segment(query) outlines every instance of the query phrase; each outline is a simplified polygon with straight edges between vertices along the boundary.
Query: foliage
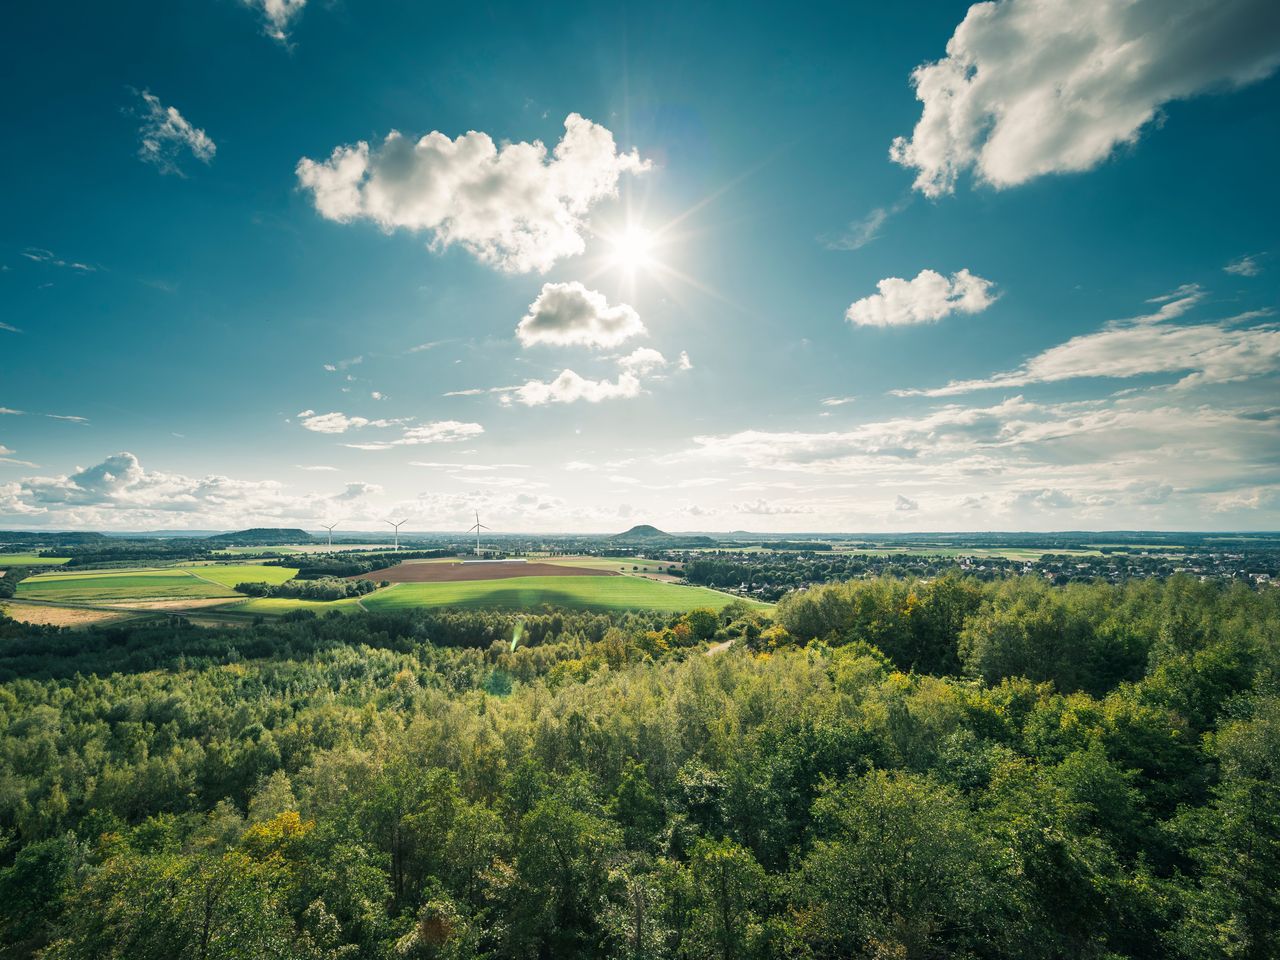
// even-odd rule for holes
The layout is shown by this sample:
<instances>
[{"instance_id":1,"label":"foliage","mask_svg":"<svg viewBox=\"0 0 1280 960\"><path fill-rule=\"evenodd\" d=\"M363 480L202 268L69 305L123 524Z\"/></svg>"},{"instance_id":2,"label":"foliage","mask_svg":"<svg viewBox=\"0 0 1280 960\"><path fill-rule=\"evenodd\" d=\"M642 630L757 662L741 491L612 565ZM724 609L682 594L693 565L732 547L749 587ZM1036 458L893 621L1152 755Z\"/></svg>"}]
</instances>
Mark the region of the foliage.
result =
<instances>
[{"instance_id":1,"label":"foliage","mask_svg":"<svg viewBox=\"0 0 1280 960\"><path fill-rule=\"evenodd\" d=\"M679 613L453 610L360 613L203 630L180 620L70 632L0 621L0 957L78 958L632 958L723 960L859 958L1260 958L1273 956L1280 919L1280 594L1182 579L1114 587L944 580L867 582L808 591L767 612L747 605Z\"/></svg>"}]
</instances>

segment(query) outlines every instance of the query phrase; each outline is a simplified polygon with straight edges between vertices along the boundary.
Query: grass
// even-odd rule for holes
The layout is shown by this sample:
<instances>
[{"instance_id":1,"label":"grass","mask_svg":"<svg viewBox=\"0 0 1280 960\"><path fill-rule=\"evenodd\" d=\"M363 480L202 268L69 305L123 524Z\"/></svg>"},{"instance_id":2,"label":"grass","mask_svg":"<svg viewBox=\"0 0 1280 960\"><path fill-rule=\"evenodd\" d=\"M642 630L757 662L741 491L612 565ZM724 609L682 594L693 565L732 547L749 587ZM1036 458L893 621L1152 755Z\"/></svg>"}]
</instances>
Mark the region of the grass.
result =
<instances>
[{"instance_id":1,"label":"grass","mask_svg":"<svg viewBox=\"0 0 1280 960\"><path fill-rule=\"evenodd\" d=\"M215 565L183 568L201 578L213 581L224 586L233 587L238 583L249 582L262 582L278 585L292 579L297 573L296 569L255 564L246 565Z\"/></svg>"},{"instance_id":2,"label":"grass","mask_svg":"<svg viewBox=\"0 0 1280 960\"><path fill-rule=\"evenodd\" d=\"M141 599L181 599L235 597L234 585L243 582L282 583L292 578L297 571L289 568L242 565L210 566L182 568L139 569L47 573L28 578L18 585L17 596L21 598L57 601L91 601L104 602Z\"/></svg>"},{"instance_id":3,"label":"grass","mask_svg":"<svg viewBox=\"0 0 1280 960\"><path fill-rule=\"evenodd\" d=\"M67 563L70 558L43 557L29 553L14 553L12 554L0 554L0 569L6 569L12 567L41 566L54 566Z\"/></svg>"},{"instance_id":4,"label":"grass","mask_svg":"<svg viewBox=\"0 0 1280 960\"><path fill-rule=\"evenodd\" d=\"M135 572L72 576L46 576L29 578L18 585L17 594L18 598L58 601L106 601L136 599L192 598L237 596L231 588L201 580L184 570L155 570L142 573Z\"/></svg>"},{"instance_id":5,"label":"grass","mask_svg":"<svg viewBox=\"0 0 1280 960\"><path fill-rule=\"evenodd\" d=\"M371 610L391 610L419 606L450 606L507 610L536 608L544 604L571 608L607 610L642 609L677 612L703 607L719 610L739 598L706 588L670 584L634 577L524 577L496 580L398 584L362 598L364 606Z\"/></svg>"}]
</instances>

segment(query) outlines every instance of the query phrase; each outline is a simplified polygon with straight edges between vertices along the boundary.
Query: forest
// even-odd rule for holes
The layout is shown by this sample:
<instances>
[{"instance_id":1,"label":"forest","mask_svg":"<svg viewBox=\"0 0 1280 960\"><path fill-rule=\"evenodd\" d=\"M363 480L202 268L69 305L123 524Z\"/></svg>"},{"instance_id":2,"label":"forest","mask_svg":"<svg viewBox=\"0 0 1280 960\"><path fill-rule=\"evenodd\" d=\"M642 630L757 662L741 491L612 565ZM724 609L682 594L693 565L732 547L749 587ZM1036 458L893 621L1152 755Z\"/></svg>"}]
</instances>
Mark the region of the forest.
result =
<instances>
[{"instance_id":1,"label":"forest","mask_svg":"<svg viewBox=\"0 0 1280 960\"><path fill-rule=\"evenodd\" d=\"M927 581L884 577L790 592L775 608L672 614L551 611L528 615L438 610L289 617L235 628L198 628L180 619L73 631L0 621L0 950L5 958L315 958L762 960L766 958L1274 958L1280 908L1280 590L1186 578L1052 586L1035 577L986 582L952 573Z\"/></svg>"}]
</instances>

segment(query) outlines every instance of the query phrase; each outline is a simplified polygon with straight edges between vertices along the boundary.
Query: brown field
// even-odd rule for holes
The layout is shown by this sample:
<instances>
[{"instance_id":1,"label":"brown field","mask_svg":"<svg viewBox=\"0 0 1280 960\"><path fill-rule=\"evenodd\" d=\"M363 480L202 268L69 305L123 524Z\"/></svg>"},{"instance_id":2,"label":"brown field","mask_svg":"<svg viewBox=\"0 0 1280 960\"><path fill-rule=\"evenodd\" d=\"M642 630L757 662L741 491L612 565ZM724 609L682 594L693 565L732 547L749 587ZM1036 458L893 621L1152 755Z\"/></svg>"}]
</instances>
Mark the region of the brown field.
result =
<instances>
[{"instance_id":1,"label":"brown field","mask_svg":"<svg viewBox=\"0 0 1280 960\"><path fill-rule=\"evenodd\" d=\"M98 605L131 610L171 610L178 612L205 607L225 606L234 600L227 597L158 600L132 600L105 602Z\"/></svg>"},{"instance_id":2,"label":"brown field","mask_svg":"<svg viewBox=\"0 0 1280 960\"><path fill-rule=\"evenodd\" d=\"M521 563L474 563L468 564L454 562L450 563L406 563L350 578L397 583L426 583L492 580L522 577L582 576L618 576L614 571L533 562Z\"/></svg>"},{"instance_id":3,"label":"brown field","mask_svg":"<svg viewBox=\"0 0 1280 960\"><path fill-rule=\"evenodd\" d=\"M81 627L96 624L103 624L129 618L127 613L114 613L101 610L16 603L8 605L0 605L0 609L12 619L28 624L67 627Z\"/></svg>"}]
</instances>

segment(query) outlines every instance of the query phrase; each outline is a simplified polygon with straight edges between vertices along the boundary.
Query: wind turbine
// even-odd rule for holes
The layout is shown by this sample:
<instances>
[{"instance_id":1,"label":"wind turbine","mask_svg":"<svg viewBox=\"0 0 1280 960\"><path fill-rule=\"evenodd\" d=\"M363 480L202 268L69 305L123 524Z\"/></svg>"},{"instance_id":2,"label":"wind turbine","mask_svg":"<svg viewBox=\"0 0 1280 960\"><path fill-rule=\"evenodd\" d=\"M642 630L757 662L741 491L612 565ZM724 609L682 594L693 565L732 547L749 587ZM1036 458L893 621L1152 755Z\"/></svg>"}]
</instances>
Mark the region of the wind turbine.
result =
<instances>
[{"instance_id":1,"label":"wind turbine","mask_svg":"<svg viewBox=\"0 0 1280 960\"><path fill-rule=\"evenodd\" d=\"M407 520L403 520L398 522L394 522L389 520L383 520L387 523L392 526L395 532L394 549L398 551L399 548L398 543L398 533L400 526L407 522Z\"/></svg>"},{"instance_id":2,"label":"wind turbine","mask_svg":"<svg viewBox=\"0 0 1280 960\"><path fill-rule=\"evenodd\" d=\"M478 517L478 509L475 514L476 522L471 529L470 527L468 532L474 531L476 534L476 546L475 550L476 556L479 556L481 552L480 547L480 531L483 529L492 529L485 525L481 524Z\"/></svg>"},{"instance_id":3,"label":"wind turbine","mask_svg":"<svg viewBox=\"0 0 1280 960\"><path fill-rule=\"evenodd\" d=\"M322 523L320 525L328 531L328 547L332 549L332 531L338 524L336 523L327 525Z\"/></svg>"}]
</instances>

